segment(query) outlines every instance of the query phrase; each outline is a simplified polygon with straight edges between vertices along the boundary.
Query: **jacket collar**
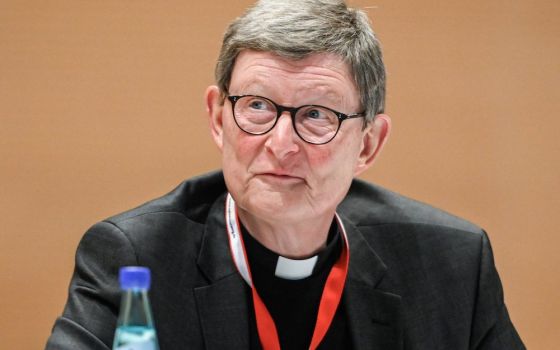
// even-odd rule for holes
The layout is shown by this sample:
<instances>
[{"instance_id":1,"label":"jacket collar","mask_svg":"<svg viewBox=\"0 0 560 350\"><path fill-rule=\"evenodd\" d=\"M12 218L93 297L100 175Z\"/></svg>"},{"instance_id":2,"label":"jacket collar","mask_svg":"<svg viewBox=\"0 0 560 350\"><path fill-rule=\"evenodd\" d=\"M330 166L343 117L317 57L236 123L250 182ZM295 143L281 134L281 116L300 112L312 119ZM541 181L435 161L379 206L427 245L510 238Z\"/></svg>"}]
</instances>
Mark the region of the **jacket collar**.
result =
<instances>
[{"instance_id":1,"label":"jacket collar","mask_svg":"<svg viewBox=\"0 0 560 350\"><path fill-rule=\"evenodd\" d=\"M239 274L232 260L226 235L224 214L225 206L225 195L218 198L210 210L197 263L210 284L193 289L199 313L202 331L207 349L249 348L249 315L251 311L249 303L249 288ZM381 290L379 286L387 270L384 263L366 241L362 233L351 221L341 215L348 237L350 249L350 262L343 300L346 310L349 328L355 349L374 349L393 350L402 349L402 320L401 297L389 291Z\"/></svg>"}]
</instances>

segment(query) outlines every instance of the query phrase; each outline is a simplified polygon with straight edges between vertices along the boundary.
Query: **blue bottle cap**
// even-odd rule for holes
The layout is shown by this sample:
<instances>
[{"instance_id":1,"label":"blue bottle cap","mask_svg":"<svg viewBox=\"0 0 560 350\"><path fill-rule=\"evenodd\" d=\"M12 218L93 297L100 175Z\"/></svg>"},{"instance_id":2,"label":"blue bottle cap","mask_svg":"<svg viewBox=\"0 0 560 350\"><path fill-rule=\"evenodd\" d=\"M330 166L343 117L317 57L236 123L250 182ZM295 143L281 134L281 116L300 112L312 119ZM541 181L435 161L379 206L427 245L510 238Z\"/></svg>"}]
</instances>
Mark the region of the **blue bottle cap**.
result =
<instances>
[{"instance_id":1,"label":"blue bottle cap","mask_svg":"<svg viewBox=\"0 0 560 350\"><path fill-rule=\"evenodd\" d=\"M150 287L151 278L150 269L146 267L136 266L126 266L120 268L119 273L119 278L120 286L122 290L133 289L149 289Z\"/></svg>"}]
</instances>

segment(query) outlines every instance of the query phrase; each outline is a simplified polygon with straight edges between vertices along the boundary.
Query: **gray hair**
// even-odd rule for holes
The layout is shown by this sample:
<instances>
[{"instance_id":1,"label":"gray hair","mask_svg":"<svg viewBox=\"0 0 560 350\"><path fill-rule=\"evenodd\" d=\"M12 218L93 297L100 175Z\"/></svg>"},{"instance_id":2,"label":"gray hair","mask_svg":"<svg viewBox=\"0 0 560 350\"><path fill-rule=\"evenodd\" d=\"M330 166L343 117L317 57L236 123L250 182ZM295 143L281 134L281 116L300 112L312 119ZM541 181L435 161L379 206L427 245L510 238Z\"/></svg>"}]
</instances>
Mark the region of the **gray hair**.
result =
<instances>
[{"instance_id":1,"label":"gray hair","mask_svg":"<svg viewBox=\"0 0 560 350\"><path fill-rule=\"evenodd\" d=\"M366 14L360 10L348 8L343 0L261 0L230 24L224 36L221 50L215 70L216 81L222 93L227 93L237 55L244 49L270 52L286 58L298 60L315 53L333 53L338 55L349 65L360 94L360 101L366 113L366 121L371 121L375 115L384 111L386 74L379 42L375 36Z\"/></svg>"}]
</instances>

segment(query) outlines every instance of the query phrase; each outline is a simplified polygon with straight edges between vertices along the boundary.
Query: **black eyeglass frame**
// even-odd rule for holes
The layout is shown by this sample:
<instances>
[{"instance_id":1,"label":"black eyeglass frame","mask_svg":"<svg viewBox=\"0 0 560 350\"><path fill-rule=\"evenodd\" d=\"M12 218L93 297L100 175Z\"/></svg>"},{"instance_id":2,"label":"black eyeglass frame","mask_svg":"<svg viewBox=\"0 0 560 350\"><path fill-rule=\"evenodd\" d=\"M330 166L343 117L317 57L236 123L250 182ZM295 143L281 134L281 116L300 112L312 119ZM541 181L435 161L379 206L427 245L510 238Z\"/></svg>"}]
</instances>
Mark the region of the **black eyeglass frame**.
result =
<instances>
[{"instance_id":1,"label":"black eyeglass frame","mask_svg":"<svg viewBox=\"0 0 560 350\"><path fill-rule=\"evenodd\" d=\"M360 113L346 114L321 105L304 105L297 107L289 107L280 105L268 98L257 95L228 95L227 98L231 103L232 109L232 115L237 126L244 132L251 135L263 135L269 132L274 128L282 114L286 111L290 113L293 128L300 139L307 143L315 145L323 145L329 143L335 138L339 131L342 123L345 120L355 118L365 117L365 111ZM318 143L311 142L302 137L298 131L295 120L296 114L299 110L306 107L314 107L323 108L332 112L338 117L338 126L332 137L326 141ZM245 97L254 97L266 100L276 107L277 115L275 121L269 129L260 133L253 133L247 131L240 126L235 115L235 105L237 101Z\"/></svg>"}]
</instances>

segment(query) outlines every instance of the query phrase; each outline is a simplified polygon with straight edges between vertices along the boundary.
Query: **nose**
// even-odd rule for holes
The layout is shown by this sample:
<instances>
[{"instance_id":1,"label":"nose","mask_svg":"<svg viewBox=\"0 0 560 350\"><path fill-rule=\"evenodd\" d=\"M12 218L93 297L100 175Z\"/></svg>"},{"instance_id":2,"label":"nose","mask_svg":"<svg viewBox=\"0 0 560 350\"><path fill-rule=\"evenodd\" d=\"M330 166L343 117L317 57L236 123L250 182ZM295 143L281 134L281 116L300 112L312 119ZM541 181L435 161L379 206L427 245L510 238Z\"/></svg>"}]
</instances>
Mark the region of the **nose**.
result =
<instances>
[{"instance_id":1,"label":"nose","mask_svg":"<svg viewBox=\"0 0 560 350\"><path fill-rule=\"evenodd\" d=\"M283 159L299 151L299 139L293 127L291 116L289 112L285 111L279 118L274 128L270 132L268 138L265 143L265 148L270 152L278 159Z\"/></svg>"}]
</instances>

